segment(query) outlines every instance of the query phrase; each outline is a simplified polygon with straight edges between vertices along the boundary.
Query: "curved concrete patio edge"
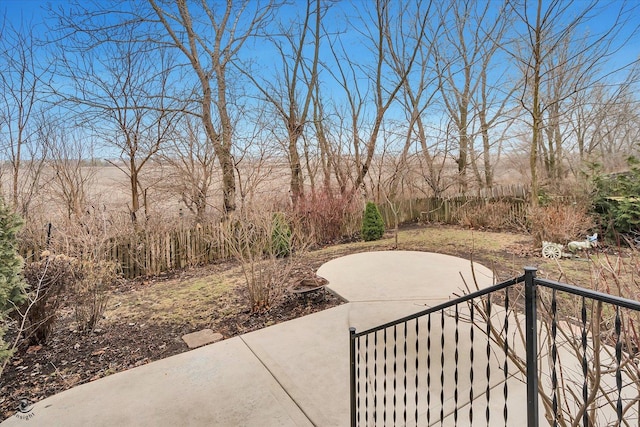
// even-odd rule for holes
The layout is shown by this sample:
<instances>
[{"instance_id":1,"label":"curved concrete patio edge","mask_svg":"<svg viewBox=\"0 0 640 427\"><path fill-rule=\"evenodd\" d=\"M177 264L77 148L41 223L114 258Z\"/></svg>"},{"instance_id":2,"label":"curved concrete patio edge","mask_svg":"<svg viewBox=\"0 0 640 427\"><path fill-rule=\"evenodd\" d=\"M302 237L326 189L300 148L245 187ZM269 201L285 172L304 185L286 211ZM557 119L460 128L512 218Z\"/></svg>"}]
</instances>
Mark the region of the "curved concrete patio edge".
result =
<instances>
[{"instance_id":1,"label":"curved concrete patio edge","mask_svg":"<svg viewBox=\"0 0 640 427\"><path fill-rule=\"evenodd\" d=\"M411 301L434 305L466 292L468 287L472 290L487 287L493 284L493 274L491 270L480 264L465 259L443 254L414 251L380 251L353 254L329 261L320 267L317 274L329 281L328 288L349 302L366 302Z\"/></svg>"},{"instance_id":2,"label":"curved concrete patio edge","mask_svg":"<svg viewBox=\"0 0 640 427\"><path fill-rule=\"evenodd\" d=\"M420 311L463 292L466 283L473 288L472 270L470 261L445 255L421 252L385 251L351 255L328 262L317 273L330 281L329 288L350 302L340 306L180 354L79 386L37 402L32 409L33 418L25 421L15 416L3 421L2 427L33 425L50 426L170 426L174 425L217 426L343 426L349 424L349 326L361 330ZM479 287L490 286L493 282L490 270L478 264L473 266Z\"/></svg>"}]
</instances>

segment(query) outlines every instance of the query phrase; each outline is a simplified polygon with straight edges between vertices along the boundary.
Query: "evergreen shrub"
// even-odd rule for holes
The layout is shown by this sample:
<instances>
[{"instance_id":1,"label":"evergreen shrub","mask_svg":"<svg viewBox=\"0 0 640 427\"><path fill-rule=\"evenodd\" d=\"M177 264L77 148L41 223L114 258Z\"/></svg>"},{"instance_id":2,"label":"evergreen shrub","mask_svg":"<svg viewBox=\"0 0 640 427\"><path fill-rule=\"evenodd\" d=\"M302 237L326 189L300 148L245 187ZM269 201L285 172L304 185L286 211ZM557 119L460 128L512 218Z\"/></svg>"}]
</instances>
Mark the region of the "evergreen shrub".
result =
<instances>
[{"instance_id":1,"label":"evergreen shrub","mask_svg":"<svg viewBox=\"0 0 640 427\"><path fill-rule=\"evenodd\" d=\"M367 202L362 223L362 238L366 241L370 241L379 240L383 236L385 229L383 218L377 206L372 202Z\"/></svg>"},{"instance_id":2,"label":"evergreen shrub","mask_svg":"<svg viewBox=\"0 0 640 427\"><path fill-rule=\"evenodd\" d=\"M8 345L4 342L3 338L9 313L17 306L25 301L26 297L24 282L21 278L20 273L22 269L22 260L17 251L17 233L20 229L22 225L21 219L0 199L0 367L7 358L11 356L11 351Z\"/></svg>"},{"instance_id":3,"label":"evergreen shrub","mask_svg":"<svg viewBox=\"0 0 640 427\"><path fill-rule=\"evenodd\" d=\"M284 214L280 213L276 213L273 215L272 224L271 241L272 245L271 249L276 257L281 258L288 257L291 253L291 245L292 233L286 218Z\"/></svg>"},{"instance_id":4,"label":"evergreen shrub","mask_svg":"<svg viewBox=\"0 0 640 427\"><path fill-rule=\"evenodd\" d=\"M595 188L593 200L595 212L599 216L601 229L611 236L617 233L640 233L640 161L634 157L627 158L629 168L628 172L606 175L599 172L599 165L594 165L595 175L592 180Z\"/></svg>"}]
</instances>

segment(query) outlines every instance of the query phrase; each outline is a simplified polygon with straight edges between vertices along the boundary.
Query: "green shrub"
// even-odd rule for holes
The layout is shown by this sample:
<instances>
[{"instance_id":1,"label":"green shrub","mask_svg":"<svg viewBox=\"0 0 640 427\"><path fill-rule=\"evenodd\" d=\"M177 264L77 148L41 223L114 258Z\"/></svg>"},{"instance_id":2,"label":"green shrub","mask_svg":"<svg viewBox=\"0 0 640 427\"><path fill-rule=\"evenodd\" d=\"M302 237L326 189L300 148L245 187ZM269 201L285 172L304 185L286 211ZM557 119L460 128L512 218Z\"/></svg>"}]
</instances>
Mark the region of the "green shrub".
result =
<instances>
[{"instance_id":1,"label":"green shrub","mask_svg":"<svg viewBox=\"0 0 640 427\"><path fill-rule=\"evenodd\" d=\"M272 218L271 249L276 257L281 258L288 257L291 253L291 245L292 233L284 214L280 213L275 213Z\"/></svg>"},{"instance_id":2,"label":"green shrub","mask_svg":"<svg viewBox=\"0 0 640 427\"><path fill-rule=\"evenodd\" d=\"M601 228L608 234L636 232L640 231L640 162L632 156L627 159L630 171L623 173L605 175L600 173L598 164L593 166L594 172L593 182L595 189L593 200L595 212L599 216Z\"/></svg>"},{"instance_id":3,"label":"green shrub","mask_svg":"<svg viewBox=\"0 0 640 427\"><path fill-rule=\"evenodd\" d=\"M17 239L16 235L22 224L22 220L7 207L2 199L0 199L0 367L6 359L11 356L11 351L8 346L3 340L6 317L17 305L22 303L25 299L25 286L19 274L22 268L22 260L17 251Z\"/></svg>"},{"instance_id":4,"label":"green shrub","mask_svg":"<svg viewBox=\"0 0 640 427\"><path fill-rule=\"evenodd\" d=\"M372 202L367 202L363 218L362 227L362 238L366 241L371 241L380 239L384 235L385 228L383 219L376 205Z\"/></svg>"},{"instance_id":5,"label":"green shrub","mask_svg":"<svg viewBox=\"0 0 640 427\"><path fill-rule=\"evenodd\" d=\"M24 301L25 297L24 286L19 274L22 268L22 260L17 251L17 239L16 235L22 226L22 222L18 216L11 211L0 198L0 313L5 313L12 310L16 305Z\"/></svg>"}]
</instances>

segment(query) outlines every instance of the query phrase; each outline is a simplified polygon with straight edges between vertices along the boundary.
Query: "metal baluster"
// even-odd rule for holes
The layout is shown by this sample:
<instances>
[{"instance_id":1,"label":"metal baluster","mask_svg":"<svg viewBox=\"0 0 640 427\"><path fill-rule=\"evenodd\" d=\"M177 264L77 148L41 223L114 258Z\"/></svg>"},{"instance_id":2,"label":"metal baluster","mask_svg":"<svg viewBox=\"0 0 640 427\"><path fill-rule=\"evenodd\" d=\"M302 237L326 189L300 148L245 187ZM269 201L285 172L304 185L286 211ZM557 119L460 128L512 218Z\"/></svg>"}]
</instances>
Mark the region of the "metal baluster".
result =
<instances>
[{"instance_id":1,"label":"metal baluster","mask_svg":"<svg viewBox=\"0 0 640 427\"><path fill-rule=\"evenodd\" d=\"M403 415L404 425L408 424L407 423L407 336L408 326L406 320L404 323L404 328L403 357L403 372L404 376L403 381Z\"/></svg>"},{"instance_id":2,"label":"metal baluster","mask_svg":"<svg viewBox=\"0 0 640 427\"><path fill-rule=\"evenodd\" d=\"M617 402L616 409L618 420L618 425L620 425L622 418L623 410L621 390L622 390L622 375L620 367L621 367L622 348L621 333L621 326L620 307L616 306L615 328L616 338L615 350L616 364L616 385L618 393L618 397Z\"/></svg>"},{"instance_id":3,"label":"metal baluster","mask_svg":"<svg viewBox=\"0 0 640 427\"><path fill-rule=\"evenodd\" d=\"M454 424L457 425L458 415L458 404L459 400L458 395L458 372L459 350L459 328L459 313L458 306L456 303L455 308L455 334L454 338L455 342L455 346L454 359L455 363L454 372Z\"/></svg>"},{"instance_id":4,"label":"metal baluster","mask_svg":"<svg viewBox=\"0 0 640 427\"><path fill-rule=\"evenodd\" d=\"M505 422L505 426L507 426L508 414L508 407L507 403L508 397L508 362L509 344L508 340L509 322L509 313L510 305L509 294L509 290L507 287L505 290L505 297L504 301L505 305L504 333L504 343L503 347L505 356L503 367L504 371L504 377L503 394L504 398L503 417Z\"/></svg>"},{"instance_id":5,"label":"metal baluster","mask_svg":"<svg viewBox=\"0 0 640 427\"><path fill-rule=\"evenodd\" d=\"M486 424L488 427L490 424L490 391L491 393L490 382L491 370L490 366L491 344L491 339L490 341L491 333L491 305L490 296L487 296L486 309L487 314L486 333L487 338L486 351L487 360L486 363L486 375L487 383L485 391L486 401L486 408L485 412Z\"/></svg>"},{"instance_id":6,"label":"metal baluster","mask_svg":"<svg viewBox=\"0 0 640 427\"><path fill-rule=\"evenodd\" d=\"M441 362L440 366L441 370L440 381L441 386L440 399L440 418L441 424L444 420L444 364L445 360L444 353L444 342L445 344L444 331L445 320L444 309L441 312L441 353L440 362Z\"/></svg>"},{"instance_id":7,"label":"metal baluster","mask_svg":"<svg viewBox=\"0 0 640 427\"><path fill-rule=\"evenodd\" d=\"M582 334L581 341L583 353L582 362L582 369L584 378L582 391L583 397L583 402L586 403L588 399L588 372L587 349L587 310L586 306L585 297L582 296L581 316L582 326ZM586 407L583 416L583 426L588 427L589 425L589 418L588 411Z\"/></svg>"},{"instance_id":8,"label":"metal baluster","mask_svg":"<svg viewBox=\"0 0 640 427\"><path fill-rule=\"evenodd\" d=\"M551 330L552 342L551 354L552 360L552 395L553 423L554 427L558 425L558 398L557 394L558 388L557 361L557 307L556 290L553 288L551 306L552 316Z\"/></svg>"},{"instance_id":9,"label":"metal baluster","mask_svg":"<svg viewBox=\"0 0 640 427\"><path fill-rule=\"evenodd\" d=\"M383 381L383 423L386 424L387 416L387 328L385 328L383 334L384 345L383 354L384 361L383 372L384 376Z\"/></svg>"},{"instance_id":10,"label":"metal baluster","mask_svg":"<svg viewBox=\"0 0 640 427\"><path fill-rule=\"evenodd\" d=\"M473 426L473 409L474 393L473 389L474 371L474 311L475 305L470 303L470 342L471 346L470 353L470 385L469 398L470 402L469 409L469 424Z\"/></svg>"},{"instance_id":11,"label":"metal baluster","mask_svg":"<svg viewBox=\"0 0 640 427\"><path fill-rule=\"evenodd\" d=\"M427 397L427 425L430 425L431 413L431 329L431 314L428 314L427 319Z\"/></svg>"},{"instance_id":12,"label":"metal baluster","mask_svg":"<svg viewBox=\"0 0 640 427\"><path fill-rule=\"evenodd\" d=\"M393 340L394 340L393 349L393 425L396 425L396 420L397 392L397 325L394 325Z\"/></svg>"},{"instance_id":13,"label":"metal baluster","mask_svg":"<svg viewBox=\"0 0 640 427\"><path fill-rule=\"evenodd\" d=\"M356 397L357 419L357 424L360 425L360 367L360 349L361 337L357 337L357 345L356 368Z\"/></svg>"},{"instance_id":14,"label":"metal baluster","mask_svg":"<svg viewBox=\"0 0 640 427\"><path fill-rule=\"evenodd\" d=\"M373 420L375 426L377 419L377 376L378 378L377 371L377 359L378 337L378 330L374 334L374 347L373 370Z\"/></svg>"},{"instance_id":15,"label":"metal baluster","mask_svg":"<svg viewBox=\"0 0 640 427\"><path fill-rule=\"evenodd\" d=\"M414 395L415 403L415 415L414 420L417 426L419 414L418 407L419 409L419 395L418 391L419 387L419 330L419 320L417 317L415 320L415 329L416 335L415 350L416 354L415 361L415 376L414 380L415 384L415 397Z\"/></svg>"},{"instance_id":16,"label":"metal baluster","mask_svg":"<svg viewBox=\"0 0 640 427\"><path fill-rule=\"evenodd\" d=\"M369 366L368 362L369 356L369 348L368 344L369 340L369 335L367 334L365 338L365 425L369 424L368 420L368 416L369 410L368 406L369 376Z\"/></svg>"}]
</instances>

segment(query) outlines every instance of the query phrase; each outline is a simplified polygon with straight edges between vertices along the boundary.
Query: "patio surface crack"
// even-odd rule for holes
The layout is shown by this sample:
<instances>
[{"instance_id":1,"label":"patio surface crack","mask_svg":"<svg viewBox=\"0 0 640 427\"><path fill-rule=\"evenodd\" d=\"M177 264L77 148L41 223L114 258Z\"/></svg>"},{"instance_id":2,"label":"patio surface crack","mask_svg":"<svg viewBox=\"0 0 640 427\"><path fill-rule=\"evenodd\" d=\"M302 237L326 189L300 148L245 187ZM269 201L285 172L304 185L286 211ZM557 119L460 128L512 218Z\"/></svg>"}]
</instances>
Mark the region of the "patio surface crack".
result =
<instances>
[{"instance_id":1,"label":"patio surface crack","mask_svg":"<svg viewBox=\"0 0 640 427\"><path fill-rule=\"evenodd\" d=\"M242 334L239 338L267 371L276 382L290 399L301 412L314 427L317 426L313 421L310 416L294 398L287 389L274 374L253 349L244 339Z\"/></svg>"}]
</instances>

